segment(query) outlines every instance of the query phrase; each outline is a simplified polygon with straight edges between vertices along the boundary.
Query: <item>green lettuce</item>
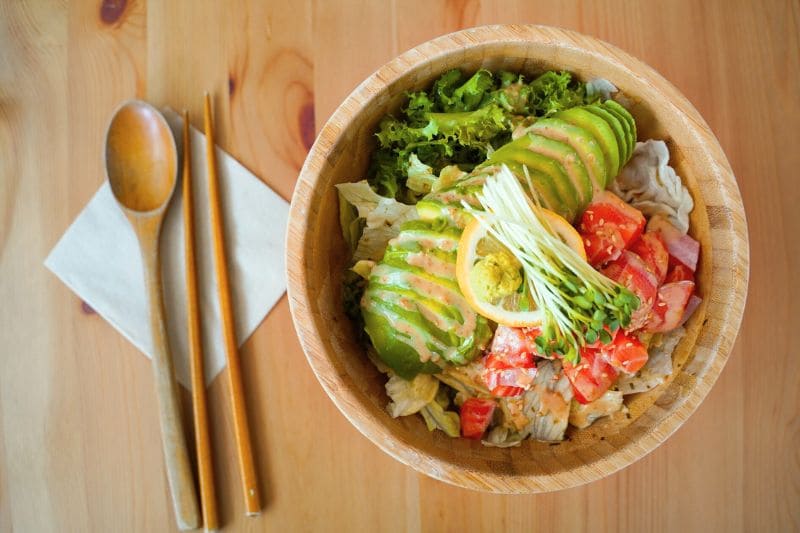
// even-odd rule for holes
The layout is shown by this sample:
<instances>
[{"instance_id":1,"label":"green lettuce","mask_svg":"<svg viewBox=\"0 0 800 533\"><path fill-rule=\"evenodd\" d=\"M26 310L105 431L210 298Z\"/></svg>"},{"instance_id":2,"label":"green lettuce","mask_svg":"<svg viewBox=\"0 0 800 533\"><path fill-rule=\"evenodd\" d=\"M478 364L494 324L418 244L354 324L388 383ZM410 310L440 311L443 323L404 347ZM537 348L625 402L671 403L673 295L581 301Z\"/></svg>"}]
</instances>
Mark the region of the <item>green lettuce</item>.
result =
<instances>
[{"instance_id":1,"label":"green lettuce","mask_svg":"<svg viewBox=\"0 0 800 533\"><path fill-rule=\"evenodd\" d=\"M378 145L372 156L368 173L368 182L380 195L413 205L423 194L412 178L412 187L407 181L415 171L411 166L411 155L415 156L419 163L430 168L433 175L438 175L444 167L454 165L467 172L486 160L487 154L510 140L511 132L520 122L551 115L563 109L597 101L601 97L596 90L587 90L586 85L574 79L569 72L548 71L528 83L522 75L501 71L495 75L483 68L467 78L458 68L447 72L434 82L430 90L407 93L407 103L398 116L387 115L380 123L376 135Z\"/></svg>"}]
</instances>

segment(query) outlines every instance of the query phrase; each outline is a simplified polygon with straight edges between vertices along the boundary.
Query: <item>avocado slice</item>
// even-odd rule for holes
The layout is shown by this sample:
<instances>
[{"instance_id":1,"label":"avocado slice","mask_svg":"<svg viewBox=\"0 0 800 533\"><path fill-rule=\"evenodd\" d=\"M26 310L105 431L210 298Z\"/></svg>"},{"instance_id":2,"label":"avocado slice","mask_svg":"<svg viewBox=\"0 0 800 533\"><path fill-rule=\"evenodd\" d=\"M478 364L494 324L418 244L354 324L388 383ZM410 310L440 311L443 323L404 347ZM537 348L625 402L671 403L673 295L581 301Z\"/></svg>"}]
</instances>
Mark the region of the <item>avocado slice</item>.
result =
<instances>
[{"instance_id":1,"label":"avocado slice","mask_svg":"<svg viewBox=\"0 0 800 533\"><path fill-rule=\"evenodd\" d=\"M581 212L591 200L593 196L592 184L587 170L578 154L569 144L551 139L535 133L530 133L514 142L518 142L528 150L550 158L563 167L575 192L576 212Z\"/></svg>"},{"instance_id":2,"label":"avocado slice","mask_svg":"<svg viewBox=\"0 0 800 533\"><path fill-rule=\"evenodd\" d=\"M431 361L421 362L417 351L397 335L398 331L385 315L378 309L361 308L365 324L365 330L376 348L379 358L400 376L405 379L411 379L419 373L433 374L441 371L440 367Z\"/></svg>"},{"instance_id":3,"label":"avocado slice","mask_svg":"<svg viewBox=\"0 0 800 533\"><path fill-rule=\"evenodd\" d=\"M553 159L519 146L512 146L506 157L517 162L528 169L529 176L545 207L559 214L571 222L577 211L577 200L574 189L565 172L560 173L556 167L560 165ZM523 169L521 177L521 183L526 184Z\"/></svg>"},{"instance_id":4,"label":"avocado slice","mask_svg":"<svg viewBox=\"0 0 800 533\"><path fill-rule=\"evenodd\" d=\"M585 107L586 110L605 120L614 132L619 150L620 169L626 164L630 155L629 146L629 142L627 131L628 126L626 121L619 118L608 110L597 104L592 104Z\"/></svg>"},{"instance_id":5,"label":"avocado slice","mask_svg":"<svg viewBox=\"0 0 800 533\"><path fill-rule=\"evenodd\" d=\"M382 260L373 269L361 303L361 310L367 332L380 359L402 377L409 379L418 373L436 373L443 364L465 364L478 355L492 335L487 320L474 312L460 291L455 272L458 240L462 231L441 218L433 222L418 220L405 223L397 237L391 241Z\"/></svg>"},{"instance_id":6,"label":"avocado slice","mask_svg":"<svg viewBox=\"0 0 800 533\"><path fill-rule=\"evenodd\" d=\"M577 153L570 145L533 133L527 134L501 147L492 154L486 164L494 164L505 163L517 176L524 176L521 166L515 159L520 150L526 150L539 160L535 163L529 164L529 168L536 168L550 175L553 179L554 184L565 205L564 209L558 209L559 214L569 219L571 210L576 214L582 210L592 198L592 184L585 167ZM513 164L518 165L519 169L514 168ZM550 164L542 163L549 160Z\"/></svg>"},{"instance_id":7,"label":"avocado slice","mask_svg":"<svg viewBox=\"0 0 800 533\"><path fill-rule=\"evenodd\" d=\"M604 184L604 189L617 175L620 168L620 154L619 147L614 131L607 122L583 107L573 107L557 113L555 117L582 128L594 136L598 142L605 158L606 166L606 181Z\"/></svg>"},{"instance_id":8,"label":"avocado slice","mask_svg":"<svg viewBox=\"0 0 800 533\"><path fill-rule=\"evenodd\" d=\"M593 135L580 126L576 126L557 118L545 118L537 121L531 127L531 131L551 139L567 143L575 149L586 168L592 183L593 194L604 189L607 179L606 163L604 154L598 142Z\"/></svg>"},{"instance_id":9,"label":"avocado slice","mask_svg":"<svg viewBox=\"0 0 800 533\"><path fill-rule=\"evenodd\" d=\"M625 121L629 125L630 135L629 139L630 153L632 154L634 148L637 140L637 127L634 119L630 112L617 102L609 99L602 103L602 106L619 117L620 119Z\"/></svg>"},{"instance_id":10,"label":"avocado slice","mask_svg":"<svg viewBox=\"0 0 800 533\"><path fill-rule=\"evenodd\" d=\"M626 116L623 115L616 110L606 106L600 106L600 108L606 111L617 118L617 119L622 126L626 136L626 141L627 155L625 165L632 155L635 148L636 140L634 130L630 128L632 127Z\"/></svg>"},{"instance_id":11,"label":"avocado slice","mask_svg":"<svg viewBox=\"0 0 800 533\"><path fill-rule=\"evenodd\" d=\"M423 197L416 205L417 212L422 220L431 221L438 219L445 219L451 221L456 227L463 228L471 219L471 215L464 210L462 201L476 208L481 208L476 196L483 188L483 184L491 172L484 172L470 174L453 184Z\"/></svg>"}]
</instances>

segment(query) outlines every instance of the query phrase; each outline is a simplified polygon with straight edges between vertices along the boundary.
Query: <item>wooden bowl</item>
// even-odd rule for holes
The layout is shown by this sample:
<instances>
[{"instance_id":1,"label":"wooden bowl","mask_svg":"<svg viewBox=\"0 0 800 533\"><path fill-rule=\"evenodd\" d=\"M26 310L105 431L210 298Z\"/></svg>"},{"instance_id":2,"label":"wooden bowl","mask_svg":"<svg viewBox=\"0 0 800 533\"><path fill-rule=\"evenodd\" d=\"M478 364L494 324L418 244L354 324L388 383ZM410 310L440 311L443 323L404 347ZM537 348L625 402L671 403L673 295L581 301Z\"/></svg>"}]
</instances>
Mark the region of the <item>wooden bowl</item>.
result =
<instances>
[{"instance_id":1,"label":"wooden bowl","mask_svg":"<svg viewBox=\"0 0 800 533\"><path fill-rule=\"evenodd\" d=\"M678 90L647 65L611 45L577 33L551 27L506 25L481 27L450 34L419 45L380 68L351 93L325 125L307 157L294 192L287 235L287 269L289 301L296 329L308 360L320 383L342 413L367 437L392 457L430 476L458 486L499 493L531 493L563 489L602 478L636 461L659 445L683 423L706 396L722 370L739 330L747 289L749 254L744 210L732 170L714 135L695 109ZM572 430L567 441L554 445L527 440L518 448L498 449L471 440L447 438L442 432L429 432L419 416L392 419L386 411L385 377L377 372L357 342L354 328L343 312L341 282L348 255L339 228L336 183L364 179L374 141L373 134L380 118L399 109L406 91L424 89L446 70L457 67L470 72L482 67L523 72L529 76L547 69L565 69L585 80L597 77L607 78L622 91L639 126L639 139L655 138L667 140L672 163L692 193L696 205L691 217L691 234L702 243L697 285L704 302L687 325L687 333L673 353L675 372L670 380L652 391L628 398L629 414L601 420L586 430Z\"/></svg>"}]
</instances>

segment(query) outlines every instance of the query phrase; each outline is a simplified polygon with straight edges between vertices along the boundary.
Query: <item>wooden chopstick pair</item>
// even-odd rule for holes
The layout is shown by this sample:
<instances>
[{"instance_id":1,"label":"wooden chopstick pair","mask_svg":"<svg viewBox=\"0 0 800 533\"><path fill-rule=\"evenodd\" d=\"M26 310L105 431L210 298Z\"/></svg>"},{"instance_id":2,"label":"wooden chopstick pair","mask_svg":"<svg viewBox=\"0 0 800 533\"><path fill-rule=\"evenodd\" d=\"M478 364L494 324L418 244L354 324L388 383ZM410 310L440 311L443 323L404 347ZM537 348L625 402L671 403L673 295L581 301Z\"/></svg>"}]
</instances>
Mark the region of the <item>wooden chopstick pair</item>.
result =
<instances>
[{"instance_id":1,"label":"wooden chopstick pair","mask_svg":"<svg viewBox=\"0 0 800 533\"><path fill-rule=\"evenodd\" d=\"M210 95L206 92L204 104L204 117L210 212L215 271L222 322L225 352L228 368L228 389L233 411L234 430L246 510L248 517L260 514L260 497L253 459L234 324L225 251L224 232L220 201ZM191 369L192 396L200 490L204 528L209 531L218 529L218 521L209 434L197 285L195 250L191 155L188 111L183 112L183 207L187 294L188 326Z\"/></svg>"}]
</instances>

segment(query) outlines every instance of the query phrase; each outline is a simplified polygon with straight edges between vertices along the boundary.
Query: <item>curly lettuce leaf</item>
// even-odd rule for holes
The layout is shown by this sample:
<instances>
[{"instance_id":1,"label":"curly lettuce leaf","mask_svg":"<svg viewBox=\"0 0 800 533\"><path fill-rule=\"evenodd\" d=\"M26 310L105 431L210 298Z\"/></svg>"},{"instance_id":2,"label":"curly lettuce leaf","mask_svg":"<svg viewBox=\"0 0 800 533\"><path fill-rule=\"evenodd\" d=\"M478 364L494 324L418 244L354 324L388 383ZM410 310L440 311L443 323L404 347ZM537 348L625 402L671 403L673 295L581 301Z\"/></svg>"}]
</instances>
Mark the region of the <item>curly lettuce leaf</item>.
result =
<instances>
[{"instance_id":1,"label":"curly lettuce leaf","mask_svg":"<svg viewBox=\"0 0 800 533\"><path fill-rule=\"evenodd\" d=\"M510 130L510 118L507 112L494 102L474 111L446 113L429 113L430 124L434 125L436 132L450 142L466 146L477 146L482 147L487 145L496 137L502 133Z\"/></svg>"},{"instance_id":2,"label":"curly lettuce leaf","mask_svg":"<svg viewBox=\"0 0 800 533\"><path fill-rule=\"evenodd\" d=\"M538 116L549 116L559 111L573 107L590 103L599 100L599 94L588 99L585 84L573 79L569 72L562 72L550 71L541 75L530 83L532 93L531 106L531 111Z\"/></svg>"},{"instance_id":3,"label":"curly lettuce leaf","mask_svg":"<svg viewBox=\"0 0 800 533\"><path fill-rule=\"evenodd\" d=\"M398 116L387 116L381 122L376 133L378 148L373 154L368 175L369 182L379 194L411 204L416 203L421 193L408 186L409 159L412 154L423 164L432 168L433 174L437 174L446 166L455 165L468 172L485 160L491 151L511 140L511 131L521 123L531 122L538 117L548 116L562 109L597 101L609 87L601 83L594 83L589 89L566 72L546 72L529 83L519 74L501 71L495 75L484 68L467 77L457 68L445 73L434 82L430 90L407 93L407 103Z\"/></svg>"}]
</instances>

